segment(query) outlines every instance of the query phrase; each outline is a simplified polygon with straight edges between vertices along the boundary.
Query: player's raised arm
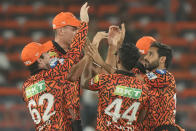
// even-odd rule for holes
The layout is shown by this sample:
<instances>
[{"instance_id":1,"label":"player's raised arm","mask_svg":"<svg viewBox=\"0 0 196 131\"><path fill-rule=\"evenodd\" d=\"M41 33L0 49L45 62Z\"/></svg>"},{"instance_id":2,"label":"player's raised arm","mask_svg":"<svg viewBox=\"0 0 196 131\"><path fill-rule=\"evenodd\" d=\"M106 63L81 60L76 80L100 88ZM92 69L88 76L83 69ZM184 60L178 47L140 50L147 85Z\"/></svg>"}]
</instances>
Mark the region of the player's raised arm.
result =
<instances>
[{"instance_id":1,"label":"player's raised arm","mask_svg":"<svg viewBox=\"0 0 196 131\"><path fill-rule=\"evenodd\" d=\"M88 2L87 2L81 7L80 14L80 18L82 22L84 22L88 23L89 21L88 10L90 7L89 5L88 7Z\"/></svg>"},{"instance_id":2,"label":"player's raised arm","mask_svg":"<svg viewBox=\"0 0 196 131\"><path fill-rule=\"evenodd\" d=\"M86 57L90 57L86 55L87 53L88 48L90 48L87 46L91 45L95 47L94 48L98 53L98 49L100 41L104 38L107 38L108 34L104 32L98 32L95 36L92 43L91 43L89 39L87 37L87 41L85 41L89 44L87 44L85 49L84 52L85 50L85 55L80 62L75 65L71 68L71 70L68 75L68 78L66 78L70 81L74 81L78 80L78 79L81 75L82 71L83 72L85 64L87 63L91 63L93 62Z\"/></svg>"},{"instance_id":3,"label":"player's raised arm","mask_svg":"<svg viewBox=\"0 0 196 131\"><path fill-rule=\"evenodd\" d=\"M89 46L89 53L88 51L89 56L93 59L93 61L99 65L103 68L109 73L111 73L115 72L115 69L114 69L109 65L105 63L105 62L100 55L98 51L99 50L96 50L93 46Z\"/></svg>"},{"instance_id":4,"label":"player's raised arm","mask_svg":"<svg viewBox=\"0 0 196 131\"><path fill-rule=\"evenodd\" d=\"M93 39L92 44L95 48L97 50L98 50L99 44L102 39L103 41L103 39L108 37L108 33L107 33L104 31L99 31L101 32L97 32Z\"/></svg>"},{"instance_id":5,"label":"player's raised arm","mask_svg":"<svg viewBox=\"0 0 196 131\"><path fill-rule=\"evenodd\" d=\"M92 68L92 63L91 62L87 62L84 67L84 69L82 73L81 78L80 84L82 88L87 89L89 89L89 82L87 81L91 80L89 79L93 77Z\"/></svg>"},{"instance_id":6,"label":"player's raised arm","mask_svg":"<svg viewBox=\"0 0 196 131\"><path fill-rule=\"evenodd\" d=\"M88 9L91 7L87 5L89 4L86 2L81 8L80 12L80 16L81 22L79 29L73 40L71 45L71 49L76 48L77 48L81 51L83 46L84 46L85 41L87 36L88 30L88 24L89 20Z\"/></svg>"},{"instance_id":7,"label":"player's raised arm","mask_svg":"<svg viewBox=\"0 0 196 131\"><path fill-rule=\"evenodd\" d=\"M117 66L116 65L116 56L115 54L117 51L121 46L123 42L125 34L125 28L124 24L121 24L121 28L120 30L119 26L110 26L109 29L108 42L109 48L108 46L108 51L106 59L106 63L112 66L113 67Z\"/></svg>"},{"instance_id":8,"label":"player's raised arm","mask_svg":"<svg viewBox=\"0 0 196 131\"><path fill-rule=\"evenodd\" d=\"M98 51L99 44L102 39L107 38L108 34L104 32L98 32L95 36L93 40L92 45L90 45L88 46L89 50L88 53L91 58L92 56L93 61L100 66L105 70L108 72L106 73L112 73L116 70L114 69L110 66L111 65L106 64L100 55Z\"/></svg>"},{"instance_id":9,"label":"player's raised arm","mask_svg":"<svg viewBox=\"0 0 196 131\"><path fill-rule=\"evenodd\" d=\"M70 71L67 78L68 80L73 82L74 81L78 80L82 73L84 69L86 63L92 62L92 60L90 60L88 55L87 54L87 46L84 48L84 54L85 54L83 58L76 64L74 65L73 66ZM87 45L88 45L91 43L89 39L87 37Z\"/></svg>"}]
</instances>

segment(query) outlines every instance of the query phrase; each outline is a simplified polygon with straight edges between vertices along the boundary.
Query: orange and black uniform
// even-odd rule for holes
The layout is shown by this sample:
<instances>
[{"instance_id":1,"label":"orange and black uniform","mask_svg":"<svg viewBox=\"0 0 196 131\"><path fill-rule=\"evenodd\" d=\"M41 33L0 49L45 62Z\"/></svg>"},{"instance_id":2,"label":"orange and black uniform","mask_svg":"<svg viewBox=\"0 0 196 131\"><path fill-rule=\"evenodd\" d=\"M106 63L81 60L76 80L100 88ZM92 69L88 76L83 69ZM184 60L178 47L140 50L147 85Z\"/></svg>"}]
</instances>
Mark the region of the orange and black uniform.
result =
<instances>
[{"instance_id":1,"label":"orange and black uniform","mask_svg":"<svg viewBox=\"0 0 196 131\"><path fill-rule=\"evenodd\" d=\"M63 68L59 68L55 70L55 76L58 76L60 80L61 79L66 81L67 74L68 74L72 66L78 62L82 57L82 48L83 48L86 41L86 37L88 32L88 24L84 22L82 22L78 31L71 43L70 48L67 52L62 48L54 41L49 41L46 43L46 46L51 47L50 52L49 50L50 58L50 64L51 68L54 68L57 64L59 62L64 65ZM80 92L80 88L79 81L76 81L69 85L70 86L68 87L72 89L72 93L70 95L73 99L72 98L73 111L76 117L76 118L73 119L79 120L80 118L80 98L79 100Z\"/></svg>"},{"instance_id":2,"label":"orange and black uniform","mask_svg":"<svg viewBox=\"0 0 196 131\"><path fill-rule=\"evenodd\" d=\"M106 130L112 130L110 131L119 130L139 130L136 126L136 122L138 118L139 112L148 105L148 90L146 86L140 81L136 79L133 73L130 73L118 70L115 74L101 74L97 75L89 80L89 89L91 90L98 91L99 95L98 111L97 122L97 130L103 131Z\"/></svg>"},{"instance_id":3,"label":"orange and black uniform","mask_svg":"<svg viewBox=\"0 0 196 131\"><path fill-rule=\"evenodd\" d=\"M49 52L50 56L57 59L54 67L48 70L42 70L33 75L28 79L24 82L23 89L23 98L28 108L36 126L36 130L61 130L72 131L72 121L70 121L74 119L72 114L79 113L79 108L77 111L75 105L79 103L79 98L75 88L77 88L76 83L72 83L66 80L66 76L73 64L78 63L81 53L82 49L84 45L88 29L88 25L85 23L81 23L81 27L79 31L75 37L73 41L70 49L66 53L61 47L61 51L57 43L53 42L46 43L53 48Z\"/></svg>"},{"instance_id":4,"label":"orange and black uniform","mask_svg":"<svg viewBox=\"0 0 196 131\"><path fill-rule=\"evenodd\" d=\"M176 86L174 77L171 73L166 70L158 70L158 69L155 71L147 73L145 77L144 76L144 80L149 89L150 95L151 95L150 100L148 112L142 125L143 125L143 131L152 131L157 127L163 125L175 125L175 121L176 103Z\"/></svg>"},{"instance_id":5,"label":"orange and black uniform","mask_svg":"<svg viewBox=\"0 0 196 131\"><path fill-rule=\"evenodd\" d=\"M43 70L36 74L32 76L26 81L25 82L23 86L23 98L29 110L33 120L34 120L35 126L37 131L40 130L60 130L64 131L65 130L70 131L72 130L71 123L72 118L70 113L71 103L67 102L70 98L69 99L69 94L71 94L71 90L66 86L69 84L64 81L58 79L58 77L54 77L51 79L50 75L53 75L53 69L48 70L50 71Z\"/></svg>"}]
</instances>

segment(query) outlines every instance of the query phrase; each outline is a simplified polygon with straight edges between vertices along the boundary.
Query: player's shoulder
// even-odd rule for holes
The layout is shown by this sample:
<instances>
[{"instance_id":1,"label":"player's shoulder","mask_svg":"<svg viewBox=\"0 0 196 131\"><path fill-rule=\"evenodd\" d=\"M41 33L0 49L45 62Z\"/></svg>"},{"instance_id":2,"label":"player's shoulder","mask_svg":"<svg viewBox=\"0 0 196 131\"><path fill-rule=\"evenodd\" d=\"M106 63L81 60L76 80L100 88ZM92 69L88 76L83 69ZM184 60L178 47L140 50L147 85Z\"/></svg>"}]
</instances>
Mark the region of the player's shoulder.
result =
<instances>
[{"instance_id":1,"label":"player's shoulder","mask_svg":"<svg viewBox=\"0 0 196 131\"><path fill-rule=\"evenodd\" d=\"M101 84L107 82L107 81L111 81L111 74L98 74L94 76L91 80L91 86L93 84L97 84L97 83Z\"/></svg>"},{"instance_id":2,"label":"player's shoulder","mask_svg":"<svg viewBox=\"0 0 196 131\"><path fill-rule=\"evenodd\" d=\"M53 48L53 43L50 39L49 41L47 41L44 43L43 44L45 48L49 49L53 49L54 47Z\"/></svg>"},{"instance_id":3,"label":"player's shoulder","mask_svg":"<svg viewBox=\"0 0 196 131\"><path fill-rule=\"evenodd\" d=\"M147 78L150 80L161 78L172 77L173 77L173 74L168 71L164 69L157 69L154 71L146 73Z\"/></svg>"},{"instance_id":4,"label":"player's shoulder","mask_svg":"<svg viewBox=\"0 0 196 131\"><path fill-rule=\"evenodd\" d=\"M98 80L106 80L112 77L112 74L107 74L101 73L94 76L94 78Z\"/></svg>"},{"instance_id":5,"label":"player's shoulder","mask_svg":"<svg viewBox=\"0 0 196 131\"><path fill-rule=\"evenodd\" d=\"M174 75L172 73L167 70L162 70L158 69L155 71L158 77L158 78L165 79L167 80L165 81L170 80L174 80Z\"/></svg>"},{"instance_id":6,"label":"player's shoulder","mask_svg":"<svg viewBox=\"0 0 196 131\"><path fill-rule=\"evenodd\" d=\"M148 88L144 82L144 81L137 79L139 78L133 77L132 78L132 83L131 84L138 88L148 90Z\"/></svg>"},{"instance_id":7,"label":"player's shoulder","mask_svg":"<svg viewBox=\"0 0 196 131\"><path fill-rule=\"evenodd\" d=\"M28 79L24 81L22 88L24 90L33 83Z\"/></svg>"},{"instance_id":8,"label":"player's shoulder","mask_svg":"<svg viewBox=\"0 0 196 131\"><path fill-rule=\"evenodd\" d=\"M56 56L57 57L59 52L58 51L55 47L53 43L55 41L48 40L50 41L48 41L44 43L43 44L46 49L47 49L50 56L51 57L55 57Z\"/></svg>"}]
</instances>

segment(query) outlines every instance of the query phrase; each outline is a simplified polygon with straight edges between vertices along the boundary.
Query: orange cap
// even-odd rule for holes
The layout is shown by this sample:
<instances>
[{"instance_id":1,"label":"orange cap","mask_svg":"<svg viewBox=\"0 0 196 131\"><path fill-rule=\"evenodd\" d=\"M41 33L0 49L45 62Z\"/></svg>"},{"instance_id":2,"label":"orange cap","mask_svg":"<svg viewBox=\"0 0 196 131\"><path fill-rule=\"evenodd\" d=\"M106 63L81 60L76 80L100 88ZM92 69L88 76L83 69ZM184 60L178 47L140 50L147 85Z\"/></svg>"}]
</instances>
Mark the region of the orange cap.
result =
<instances>
[{"instance_id":1,"label":"orange cap","mask_svg":"<svg viewBox=\"0 0 196 131\"><path fill-rule=\"evenodd\" d=\"M63 27L68 25L71 26L79 27L80 26L80 22L72 13L68 12L62 12L58 14L57 14L53 20L53 29L55 29Z\"/></svg>"},{"instance_id":2,"label":"orange cap","mask_svg":"<svg viewBox=\"0 0 196 131\"><path fill-rule=\"evenodd\" d=\"M136 42L136 46L139 50L141 54L147 54L148 50L150 47L152 43L156 41L153 37L149 36L145 36L141 38Z\"/></svg>"},{"instance_id":3,"label":"orange cap","mask_svg":"<svg viewBox=\"0 0 196 131\"><path fill-rule=\"evenodd\" d=\"M48 48L44 48L46 47L42 45L42 44L34 42L32 42L28 44L23 48L21 55L21 59L27 67L28 66L29 66L33 64L43 53L48 51Z\"/></svg>"},{"instance_id":4,"label":"orange cap","mask_svg":"<svg viewBox=\"0 0 196 131\"><path fill-rule=\"evenodd\" d=\"M48 41L42 44L43 45L45 50L48 51L52 49L53 48L53 44L52 41Z\"/></svg>"}]
</instances>

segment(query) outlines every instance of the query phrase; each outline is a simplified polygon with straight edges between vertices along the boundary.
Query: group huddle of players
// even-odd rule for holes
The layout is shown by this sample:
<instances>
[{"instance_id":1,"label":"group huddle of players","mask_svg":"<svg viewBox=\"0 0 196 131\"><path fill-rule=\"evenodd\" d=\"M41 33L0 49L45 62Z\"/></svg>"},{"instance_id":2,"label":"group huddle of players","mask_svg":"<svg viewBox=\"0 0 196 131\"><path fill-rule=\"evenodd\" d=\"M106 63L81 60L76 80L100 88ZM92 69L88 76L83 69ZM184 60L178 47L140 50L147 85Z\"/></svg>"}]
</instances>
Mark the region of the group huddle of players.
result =
<instances>
[{"instance_id":1,"label":"group huddle of players","mask_svg":"<svg viewBox=\"0 0 196 131\"><path fill-rule=\"evenodd\" d=\"M145 36L138 40L136 44L128 43L123 43L125 35L125 25L121 23L121 27L117 26L110 26L107 32L97 32L91 43L87 36L89 19L88 12L89 7L87 2L81 7L80 14L80 21L71 12L62 12L56 15L53 20L54 40L48 41L44 43L31 42L24 47L21 54L21 59L32 74L23 84L23 98L35 124L36 130L47 130L78 131L82 130L80 115L80 93L82 88L97 91L99 100L98 105L97 123L96 130L103 131L115 131L119 130L132 131L183 131L183 129L175 123L176 103L176 86L174 77L171 73L167 71L172 59L172 49L168 46L157 41L153 37ZM98 50L100 41L107 38L108 44L108 50L105 62L100 55Z\"/></svg>"}]
</instances>

